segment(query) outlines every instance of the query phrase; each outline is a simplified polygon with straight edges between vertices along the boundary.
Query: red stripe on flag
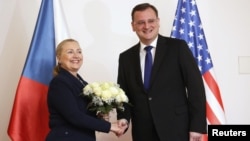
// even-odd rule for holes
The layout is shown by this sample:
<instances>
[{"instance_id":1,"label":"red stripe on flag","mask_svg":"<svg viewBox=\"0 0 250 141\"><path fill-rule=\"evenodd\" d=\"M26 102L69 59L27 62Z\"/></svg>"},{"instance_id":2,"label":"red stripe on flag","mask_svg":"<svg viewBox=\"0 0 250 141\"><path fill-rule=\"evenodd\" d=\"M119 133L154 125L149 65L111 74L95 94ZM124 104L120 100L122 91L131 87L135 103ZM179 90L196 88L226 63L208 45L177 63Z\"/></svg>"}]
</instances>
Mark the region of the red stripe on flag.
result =
<instances>
[{"instance_id":1,"label":"red stripe on flag","mask_svg":"<svg viewBox=\"0 0 250 141\"><path fill-rule=\"evenodd\" d=\"M203 134L202 137L202 139L200 140L204 141L208 141L208 135L207 134Z\"/></svg>"},{"instance_id":2,"label":"red stripe on flag","mask_svg":"<svg viewBox=\"0 0 250 141\"><path fill-rule=\"evenodd\" d=\"M13 109L8 130L8 133L13 141L30 141L34 140L39 141L44 141L46 136L47 135L49 130L48 124L49 114L48 116L47 100L47 96L48 86L42 84L28 78L22 77L21 77L17 88L16 95L14 102Z\"/></svg>"},{"instance_id":3,"label":"red stripe on flag","mask_svg":"<svg viewBox=\"0 0 250 141\"><path fill-rule=\"evenodd\" d=\"M219 89L217 83L214 79L210 72L208 70L207 72L203 74L203 76L208 86L212 92L213 94L216 98L220 105L224 112L224 110L223 103L221 98Z\"/></svg>"},{"instance_id":4,"label":"red stripe on flag","mask_svg":"<svg viewBox=\"0 0 250 141\"><path fill-rule=\"evenodd\" d=\"M210 106L208 102L206 102L206 115L209 122L209 123L214 124L220 124L220 122L215 114Z\"/></svg>"}]
</instances>

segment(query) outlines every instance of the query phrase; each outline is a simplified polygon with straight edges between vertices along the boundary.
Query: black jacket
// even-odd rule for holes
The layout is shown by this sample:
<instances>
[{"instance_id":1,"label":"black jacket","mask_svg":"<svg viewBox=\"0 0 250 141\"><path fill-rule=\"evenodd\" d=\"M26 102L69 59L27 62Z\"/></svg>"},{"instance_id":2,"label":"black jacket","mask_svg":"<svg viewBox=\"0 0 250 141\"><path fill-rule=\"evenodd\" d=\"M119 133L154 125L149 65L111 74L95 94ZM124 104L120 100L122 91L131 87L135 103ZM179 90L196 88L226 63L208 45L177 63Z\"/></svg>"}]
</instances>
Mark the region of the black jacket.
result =
<instances>
[{"instance_id":1,"label":"black jacket","mask_svg":"<svg viewBox=\"0 0 250 141\"><path fill-rule=\"evenodd\" d=\"M144 89L141 73L139 52L140 50L140 45L139 43L120 54L119 58L118 77L118 82L127 95L133 107L127 106L125 112L118 114L118 119L122 118L131 119L132 125L132 131L133 141L148 141L149 136L152 132L151 129L155 127L158 135L161 141L189 141L189 131L204 133L206 132L207 125L206 120L206 100L204 87L202 77L192 54L184 40L174 39L159 35L155 55L152 71L151 86L147 93Z\"/></svg>"},{"instance_id":2,"label":"black jacket","mask_svg":"<svg viewBox=\"0 0 250 141\"><path fill-rule=\"evenodd\" d=\"M110 129L111 125L109 122L102 120L98 119L95 115L95 113L89 111L86 107L89 101L80 95L81 94L83 87L87 84L78 74L78 78L84 82L82 83L75 77L65 70L61 69L60 73L56 76L53 79L50 83L48 92L48 96L47 101L50 115L49 116L49 123L50 131L45 141L95 141L96 139L95 135L95 131L99 131L108 133Z\"/></svg>"}]
</instances>

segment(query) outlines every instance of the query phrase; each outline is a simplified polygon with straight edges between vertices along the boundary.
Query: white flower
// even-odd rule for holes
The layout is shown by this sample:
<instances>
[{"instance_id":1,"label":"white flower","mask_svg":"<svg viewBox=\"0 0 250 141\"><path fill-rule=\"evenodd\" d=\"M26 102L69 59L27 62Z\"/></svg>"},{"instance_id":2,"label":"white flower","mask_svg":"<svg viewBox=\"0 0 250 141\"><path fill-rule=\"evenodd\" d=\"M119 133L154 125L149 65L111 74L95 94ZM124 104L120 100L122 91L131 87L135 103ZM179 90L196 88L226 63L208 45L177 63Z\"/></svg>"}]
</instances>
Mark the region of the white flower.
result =
<instances>
[{"instance_id":1,"label":"white flower","mask_svg":"<svg viewBox=\"0 0 250 141\"><path fill-rule=\"evenodd\" d=\"M118 84L110 82L96 82L86 85L83 89L83 95L88 97L92 100L91 101L88 106L89 109L93 111L95 111L99 113L107 113L115 108L120 110L124 110L123 103L128 103L129 101L125 93L120 87Z\"/></svg>"},{"instance_id":2,"label":"white flower","mask_svg":"<svg viewBox=\"0 0 250 141\"><path fill-rule=\"evenodd\" d=\"M84 92L83 90L84 95L91 95L89 94L93 93L93 91L90 85L88 85L84 88Z\"/></svg>"},{"instance_id":3,"label":"white flower","mask_svg":"<svg viewBox=\"0 0 250 141\"><path fill-rule=\"evenodd\" d=\"M117 96L119 93L119 89L115 88L117 87L111 86L109 90L110 90L110 91L113 96Z\"/></svg>"},{"instance_id":4,"label":"white flower","mask_svg":"<svg viewBox=\"0 0 250 141\"><path fill-rule=\"evenodd\" d=\"M121 102L128 102L128 99L124 92L120 92L120 94L116 96L115 100L120 103Z\"/></svg>"}]
</instances>

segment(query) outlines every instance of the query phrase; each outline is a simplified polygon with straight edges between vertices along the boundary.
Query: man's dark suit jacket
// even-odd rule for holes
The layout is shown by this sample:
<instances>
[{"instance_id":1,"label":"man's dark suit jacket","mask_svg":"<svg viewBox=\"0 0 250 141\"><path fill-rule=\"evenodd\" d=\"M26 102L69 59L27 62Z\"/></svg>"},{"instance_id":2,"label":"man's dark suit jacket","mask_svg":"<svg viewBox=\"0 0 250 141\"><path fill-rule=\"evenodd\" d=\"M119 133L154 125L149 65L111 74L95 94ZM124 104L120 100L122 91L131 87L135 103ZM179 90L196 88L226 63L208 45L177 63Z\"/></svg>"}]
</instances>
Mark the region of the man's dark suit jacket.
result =
<instances>
[{"instance_id":1,"label":"man's dark suit jacket","mask_svg":"<svg viewBox=\"0 0 250 141\"><path fill-rule=\"evenodd\" d=\"M50 84L48 92L48 99L47 99L50 116L49 117L49 125L51 129L45 141L95 141L96 139L95 135L95 131L99 131L108 133L111 126L109 122L103 120L97 119L94 113L88 111L87 108L88 100L80 96L82 89L87 83L78 75L79 79L81 79L84 83L83 85L77 78L72 75L67 71L61 68L60 73L54 77Z\"/></svg>"},{"instance_id":2,"label":"man's dark suit jacket","mask_svg":"<svg viewBox=\"0 0 250 141\"><path fill-rule=\"evenodd\" d=\"M120 112L117 119L126 118L129 122L131 117L132 127L132 131L133 141L150 141L148 136L152 133L151 129L155 127L158 135L161 141L189 141L189 131L205 133L207 128L206 117L206 110L205 106L206 100L204 87L202 77L192 54L184 40L174 39L159 35L157 43L151 79L151 86L147 93L144 89L140 64L140 44L138 44L120 54L119 58L118 77L118 82L128 96L129 99L132 105L131 107L127 106L125 112Z\"/></svg>"}]
</instances>

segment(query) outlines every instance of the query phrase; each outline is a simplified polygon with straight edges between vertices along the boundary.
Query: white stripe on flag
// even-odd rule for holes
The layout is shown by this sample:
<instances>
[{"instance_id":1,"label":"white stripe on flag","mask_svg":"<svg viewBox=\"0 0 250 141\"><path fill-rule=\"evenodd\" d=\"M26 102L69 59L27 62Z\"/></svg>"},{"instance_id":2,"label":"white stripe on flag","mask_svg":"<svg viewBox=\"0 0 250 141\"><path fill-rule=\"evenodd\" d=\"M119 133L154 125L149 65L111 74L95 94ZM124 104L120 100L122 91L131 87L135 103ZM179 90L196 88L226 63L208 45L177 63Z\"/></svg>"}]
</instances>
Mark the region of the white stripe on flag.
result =
<instances>
[{"instance_id":1,"label":"white stripe on flag","mask_svg":"<svg viewBox=\"0 0 250 141\"><path fill-rule=\"evenodd\" d=\"M60 0L53 0L54 10L54 20L55 34L56 46L63 40L67 38L70 38L70 34L69 33L67 24L65 20L65 16L64 12L62 8L62 5Z\"/></svg>"}]
</instances>

